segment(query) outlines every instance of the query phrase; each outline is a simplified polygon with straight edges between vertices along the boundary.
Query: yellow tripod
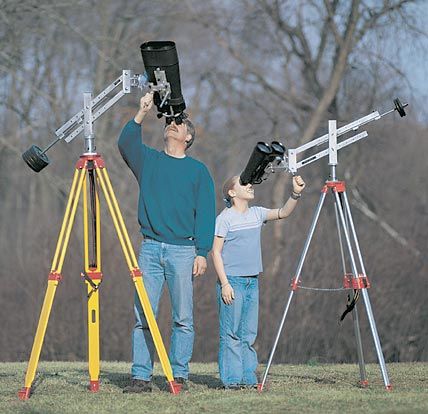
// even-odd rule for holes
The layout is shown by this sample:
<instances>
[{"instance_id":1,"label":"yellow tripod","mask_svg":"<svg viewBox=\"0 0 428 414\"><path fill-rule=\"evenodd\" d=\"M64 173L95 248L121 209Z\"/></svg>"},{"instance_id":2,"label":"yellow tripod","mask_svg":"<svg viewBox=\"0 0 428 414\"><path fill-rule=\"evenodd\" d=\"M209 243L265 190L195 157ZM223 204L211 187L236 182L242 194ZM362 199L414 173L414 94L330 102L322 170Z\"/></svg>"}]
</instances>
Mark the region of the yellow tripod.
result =
<instances>
[{"instance_id":1,"label":"yellow tripod","mask_svg":"<svg viewBox=\"0 0 428 414\"><path fill-rule=\"evenodd\" d=\"M48 284L28 365L24 387L17 393L20 399L25 400L30 397L32 384L34 380L44 338L57 286L62 277L61 272L81 193L83 193L84 245L84 260L85 270L82 274L87 285L88 295L88 356L90 383L89 390L96 393L99 389L100 359L99 334L99 295L98 288L102 280L100 230L100 210L99 189L103 192L133 281L140 301L165 375L170 389L173 394L178 394L182 386L174 381L171 367L149 299L142 280L142 274L138 266L137 260L106 169L104 161L98 153L83 154L77 163L63 221L60 232L51 269L48 278ZM90 208L92 216L92 226L91 230L93 251L90 252L88 211ZM88 205L88 186L89 182L89 194L90 202Z\"/></svg>"}]
</instances>

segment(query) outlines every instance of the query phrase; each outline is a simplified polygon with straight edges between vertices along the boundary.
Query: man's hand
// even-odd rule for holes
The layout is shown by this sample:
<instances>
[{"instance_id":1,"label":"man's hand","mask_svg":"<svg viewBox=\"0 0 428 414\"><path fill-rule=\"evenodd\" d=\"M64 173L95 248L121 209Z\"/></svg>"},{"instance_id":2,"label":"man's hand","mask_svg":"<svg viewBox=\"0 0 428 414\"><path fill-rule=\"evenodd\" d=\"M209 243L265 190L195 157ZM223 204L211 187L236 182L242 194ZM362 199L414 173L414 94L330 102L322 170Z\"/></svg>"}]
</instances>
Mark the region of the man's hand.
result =
<instances>
[{"instance_id":1,"label":"man's hand","mask_svg":"<svg viewBox=\"0 0 428 414\"><path fill-rule=\"evenodd\" d=\"M153 91L151 91L147 93L140 99L140 111L143 112L147 113L152 107L153 105Z\"/></svg>"},{"instance_id":2,"label":"man's hand","mask_svg":"<svg viewBox=\"0 0 428 414\"><path fill-rule=\"evenodd\" d=\"M293 188L293 192L297 194L299 194L302 192L306 185L301 176L294 176L292 180Z\"/></svg>"},{"instance_id":3,"label":"man's hand","mask_svg":"<svg viewBox=\"0 0 428 414\"><path fill-rule=\"evenodd\" d=\"M195 277L200 276L204 274L207 268L207 261L205 257L201 256L196 256L193 266L193 272L192 272Z\"/></svg>"},{"instance_id":4,"label":"man's hand","mask_svg":"<svg viewBox=\"0 0 428 414\"><path fill-rule=\"evenodd\" d=\"M153 91L151 91L147 93L140 99L140 106L139 110L135 116L134 119L136 123L141 124L144 118L148 111L152 108L153 104Z\"/></svg>"},{"instance_id":5,"label":"man's hand","mask_svg":"<svg viewBox=\"0 0 428 414\"><path fill-rule=\"evenodd\" d=\"M227 305L233 304L232 303L235 297L233 288L231 286L228 282L227 284L222 287L221 291L221 295L223 302Z\"/></svg>"}]
</instances>

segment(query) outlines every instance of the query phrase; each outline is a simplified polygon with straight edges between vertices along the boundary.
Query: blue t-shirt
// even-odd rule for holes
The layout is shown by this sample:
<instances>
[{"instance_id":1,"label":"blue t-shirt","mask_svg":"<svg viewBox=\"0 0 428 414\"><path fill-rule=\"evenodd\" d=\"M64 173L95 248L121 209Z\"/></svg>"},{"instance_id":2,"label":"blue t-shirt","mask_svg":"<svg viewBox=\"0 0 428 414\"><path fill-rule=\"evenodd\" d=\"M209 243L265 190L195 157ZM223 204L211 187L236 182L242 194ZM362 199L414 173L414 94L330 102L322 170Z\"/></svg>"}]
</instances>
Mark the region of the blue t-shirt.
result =
<instances>
[{"instance_id":1,"label":"blue t-shirt","mask_svg":"<svg viewBox=\"0 0 428 414\"><path fill-rule=\"evenodd\" d=\"M225 208L216 218L215 235L221 237L225 238L222 254L225 272L229 276L246 276L257 275L263 271L262 263L261 242L261 227L266 220L269 209L256 206L249 208L244 214L232 208Z\"/></svg>"}]
</instances>

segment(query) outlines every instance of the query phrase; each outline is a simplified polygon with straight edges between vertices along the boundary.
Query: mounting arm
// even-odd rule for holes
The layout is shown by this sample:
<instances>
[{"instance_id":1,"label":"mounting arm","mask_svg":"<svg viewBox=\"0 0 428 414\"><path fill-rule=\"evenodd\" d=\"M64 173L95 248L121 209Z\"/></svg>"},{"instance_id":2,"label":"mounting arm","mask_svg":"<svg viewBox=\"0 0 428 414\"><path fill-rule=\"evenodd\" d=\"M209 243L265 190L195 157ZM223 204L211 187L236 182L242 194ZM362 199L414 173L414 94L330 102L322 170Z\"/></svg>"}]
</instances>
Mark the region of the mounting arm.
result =
<instances>
[{"instance_id":1,"label":"mounting arm","mask_svg":"<svg viewBox=\"0 0 428 414\"><path fill-rule=\"evenodd\" d=\"M337 151L362 139L367 137L368 133L364 131L353 136L339 143L337 141L337 137L358 129L362 126L379 119L397 110L401 117L407 116L403 108L408 107L408 103L402 104L398 98L394 99L395 107L381 115L376 111L341 127L336 129L336 124L332 125L329 124L329 133L321 136L313 140L294 149L288 149L281 162L276 165L271 165L267 168L268 172L274 172L277 170L284 170L290 172L294 175L301 168L319 159L329 155L329 165L337 164ZM322 145L327 142L329 143L328 148L308 157L298 161L298 155L311 148Z\"/></svg>"},{"instance_id":2,"label":"mounting arm","mask_svg":"<svg viewBox=\"0 0 428 414\"><path fill-rule=\"evenodd\" d=\"M55 131L56 138L43 150L37 146L33 145L21 155L30 168L38 172L48 165L49 160L45 153L59 141L63 140L68 143L70 142L84 130L85 136L85 153L91 153L95 151L95 137L93 133L92 124L104 113L108 110L126 94L131 93L131 89L137 87L141 89L149 88L159 93L165 102L170 93L170 85L166 80L164 71L158 71L159 75L159 81L155 84L149 83L145 74L135 74L130 70L123 70L122 75L109 85L97 96L93 100L90 93L84 93L84 108L77 113Z\"/></svg>"}]
</instances>

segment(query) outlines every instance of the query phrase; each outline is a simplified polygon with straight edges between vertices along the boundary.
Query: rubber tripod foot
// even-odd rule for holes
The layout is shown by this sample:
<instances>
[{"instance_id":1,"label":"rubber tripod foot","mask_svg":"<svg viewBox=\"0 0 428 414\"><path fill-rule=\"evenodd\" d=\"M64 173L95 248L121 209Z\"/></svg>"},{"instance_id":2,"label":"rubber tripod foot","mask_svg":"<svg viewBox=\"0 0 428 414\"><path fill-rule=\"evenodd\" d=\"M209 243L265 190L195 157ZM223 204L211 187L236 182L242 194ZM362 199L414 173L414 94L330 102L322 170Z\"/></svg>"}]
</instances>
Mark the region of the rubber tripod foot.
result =
<instances>
[{"instance_id":1,"label":"rubber tripod foot","mask_svg":"<svg viewBox=\"0 0 428 414\"><path fill-rule=\"evenodd\" d=\"M258 383L257 386L257 391L260 393L264 392L262 391L267 391L269 387L269 383L267 382L265 382L264 386L263 383Z\"/></svg>"},{"instance_id":2,"label":"rubber tripod foot","mask_svg":"<svg viewBox=\"0 0 428 414\"><path fill-rule=\"evenodd\" d=\"M91 380L89 385L88 388L89 391L94 393L99 391L99 380Z\"/></svg>"},{"instance_id":3,"label":"rubber tripod foot","mask_svg":"<svg viewBox=\"0 0 428 414\"><path fill-rule=\"evenodd\" d=\"M175 395L178 395L180 392L182 388L182 384L180 384L175 381L168 381L169 388L171 393Z\"/></svg>"},{"instance_id":4,"label":"rubber tripod foot","mask_svg":"<svg viewBox=\"0 0 428 414\"><path fill-rule=\"evenodd\" d=\"M28 400L30 397L31 391L31 387L24 387L18 392L18 396L20 400Z\"/></svg>"},{"instance_id":5,"label":"rubber tripod foot","mask_svg":"<svg viewBox=\"0 0 428 414\"><path fill-rule=\"evenodd\" d=\"M364 388L368 387L369 383L368 380L361 380L359 384L360 384L360 387Z\"/></svg>"},{"instance_id":6,"label":"rubber tripod foot","mask_svg":"<svg viewBox=\"0 0 428 414\"><path fill-rule=\"evenodd\" d=\"M386 391L392 391L393 389L392 385L390 384L389 383L386 387Z\"/></svg>"}]
</instances>

